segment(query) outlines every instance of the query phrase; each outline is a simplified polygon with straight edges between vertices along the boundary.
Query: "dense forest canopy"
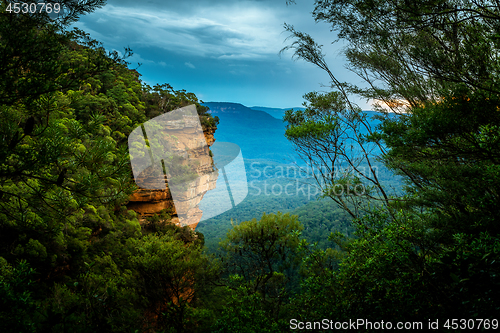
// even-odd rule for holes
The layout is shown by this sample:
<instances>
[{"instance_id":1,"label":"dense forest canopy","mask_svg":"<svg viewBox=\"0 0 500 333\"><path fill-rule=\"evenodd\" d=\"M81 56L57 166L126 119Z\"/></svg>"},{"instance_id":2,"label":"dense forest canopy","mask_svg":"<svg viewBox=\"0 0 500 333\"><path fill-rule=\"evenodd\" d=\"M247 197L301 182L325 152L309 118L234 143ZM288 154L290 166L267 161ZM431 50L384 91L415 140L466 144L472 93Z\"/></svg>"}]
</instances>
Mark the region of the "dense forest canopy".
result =
<instances>
[{"instance_id":1,"label":"dense forest canopy","mask_svg":"<svg viewBox=\"0 0 500 333\"><path fill-rule=\"evenodd\" d=\"M38 331L118 331L176 324L184 314L170 314L159 320L158 316L173 299L183 312L186 300L193 301L193 284L179 281L189 275L201 274L208 259L201 254L202 239L189 230L170 225L163 228L140 226L135 212L127 210L125 206L131 193L137 188L133 181L126 139L132 130L152 117L186 105L196 104L203 127L215 126L216 122L199 103L195 95L182 90L175 90L168 84L149 86L141 81L139 72L127 68L126 56L132 54L128 48L121 59L116 52L107 53L99 43L80 30L66 30L67 24L77 17L102 5L103 1L66 1L70 7L69 16L55 22L42 13L27 15L6 13L7 3L2 1L0 23L0 106L2 118L0 130L0 268L1 328L3 332ZM211 272L202 279L194 279L201 283L209 277Z\"/></svg>"},{"instance_id":2,"label":"dense forest canopy","mask_svg":"<svg viewBox=\"0 0 500 333\"><path fill-rule=\"evenodd\" d=\"M2 1L0 21L0 322L1 332L282 332L326 319L339 323L362 318L373 321L426 323L440 319L438 330L459 330L464 323L447 321L452 318L467 319L467 328L497 329L500 310L500 209L500 121L499 69L500 6L496 1L474 0L379 1L375 0L317 0L313 18L330 23L346 46L344 50L350 66L368 84L361 87L338 81L314 38L286 24L293 55L325 70L332 80L332 92L313 92L305 94L305 108L286 112L286 135L304 159L326 171L316 179L326 201L310 206L309 211L296 210L311 230L317 220L323 232L306 231L297 216L278 212L232 225L213 256L204 251L204 235L171 224L168 210L139 223L136 213L124 207L135 188L126 141L130 132L148 119L186 105L195 103L204 129L217 124L194 95L166 84L146 86L137 70L128 69L127 58L106 50L82 30L68 30L69 23L105 4L98 0L59 1L68 8L67 15L55 20L44 14L21 15L5 12L9 2ZM404 193L390 192L371 166L375 161L383 163L406 181ZM355 95L379 101L379 108L393 113L380 116L380 125L373 127L351 98ZM371 190L364 196L337 195L333 188L363 184ZM319 247L303 238L304 233L323 238ZM377 155L366 147L379 147Z\"/></svg>"}]
</instances>

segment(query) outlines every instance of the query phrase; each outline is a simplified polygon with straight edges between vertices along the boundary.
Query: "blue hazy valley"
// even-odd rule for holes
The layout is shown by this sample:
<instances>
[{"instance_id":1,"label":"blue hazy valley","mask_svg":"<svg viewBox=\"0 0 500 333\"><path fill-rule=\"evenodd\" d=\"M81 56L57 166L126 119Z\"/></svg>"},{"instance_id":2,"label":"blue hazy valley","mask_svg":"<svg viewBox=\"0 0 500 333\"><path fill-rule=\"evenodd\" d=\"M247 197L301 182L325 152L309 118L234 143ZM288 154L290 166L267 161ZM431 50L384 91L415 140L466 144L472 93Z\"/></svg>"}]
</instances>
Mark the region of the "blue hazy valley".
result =
<instances>
[{"instance_id":1,"label":"blue hazy valley","mask_svg":"<svg viewBox=\"0 0 500 333\"><path fill-rule=\"evenodd\" d=\"M286 125L282 119L286 109L259 107L250 108L237 103L209 102L203 104L210 108L210 113L220 119L215 135L216 142L232 142L240 147L244 162L248 187L248 196L235 207L217 216L200 222L196 229L204 234L208 250L215 250L219 241L231 227L231 219L234 223L261 218L263 213L289 212L298 216L304 227L303 235L311 241L316 241L325 248L328 242L325 236L334 231L341 231L350 236L353 230L350 223L350 217L328 198L322 199L310 169L300 158L293 146L285 137ZM400 185L394 176L380 164L380 175L385 183L395 187ZM199 207L203 210L203 199Z\"/></svg>"}]
</instances>

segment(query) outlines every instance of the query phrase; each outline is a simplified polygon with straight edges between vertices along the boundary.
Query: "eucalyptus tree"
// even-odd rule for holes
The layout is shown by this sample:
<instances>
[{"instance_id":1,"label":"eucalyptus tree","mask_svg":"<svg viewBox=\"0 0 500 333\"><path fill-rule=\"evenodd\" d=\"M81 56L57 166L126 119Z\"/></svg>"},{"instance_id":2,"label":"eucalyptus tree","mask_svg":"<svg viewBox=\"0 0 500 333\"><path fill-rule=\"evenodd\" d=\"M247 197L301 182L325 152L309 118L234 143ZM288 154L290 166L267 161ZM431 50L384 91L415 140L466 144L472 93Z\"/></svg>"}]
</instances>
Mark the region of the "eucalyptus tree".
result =
<instances>
[{"instance_id":1,"label":"eucalyptus tree","mask_svg":"<svg viewBox=\"0 0 500 333\"><path fill-rule=\"evenodd\" d=\"M327 139L332 158L325 160L330 166L339 158L347 159L335 139L346 126L338 126L343 113L354 115L344 119L355 119L360 110L348 99L354 94L377 102L376 109L387 112L380 126L364 137L365 141L383 145L382 162L405 179L405 194L378 211L369 213L358 222L358 239L346 245L347 255L332 279L351 288L343 288L333 282L330 291L345 302L337 310L345 315L368 315L381 318L389 314L404 317L446 316L456 312L473 319L480 313L492 318L499 307L493 299L498 296L498 228L500 196L499 149L499 45L500 4L496 1L450 1L446 0L416 1L320 0L315 2L314 20L329 22L338 39L345 41L343 52L347 59L348 67L366 82L362 87L338 81L328 66L320 45L308 34L296 30L290 25L284 25L294 41L285 49L293 49L295 57L305 60L325 70L330 76L336 99L323 98L324 103L306 110L306 118L296 111L288 115L296 142L303 149L308 149L307 143ZM295 119L299 130L293 129ZM306 131L307 126L317 131ZM372 276L366 281L362 276Z\"/></svg>"}]
</instances>

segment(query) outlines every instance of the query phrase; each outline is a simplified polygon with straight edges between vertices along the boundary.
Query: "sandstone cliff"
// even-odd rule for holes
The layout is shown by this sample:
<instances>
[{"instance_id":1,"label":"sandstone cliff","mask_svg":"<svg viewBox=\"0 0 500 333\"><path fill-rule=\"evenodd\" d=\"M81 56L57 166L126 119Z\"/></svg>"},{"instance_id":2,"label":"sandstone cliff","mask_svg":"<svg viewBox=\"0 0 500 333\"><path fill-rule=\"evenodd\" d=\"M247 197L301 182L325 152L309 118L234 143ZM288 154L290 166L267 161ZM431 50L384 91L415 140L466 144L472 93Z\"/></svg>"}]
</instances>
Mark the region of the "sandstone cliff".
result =
<instances>
[{"instance_id":1,"label":"sandstone cliff","mask_svg":"<svg viewBox=\"0 0 500 333\"><path fill-rule=\"evenodd\" d=\"M184 125L179 127L176 136L178 140L179 149L189 149L191 158L195 160L197 165L196 170L199 176L197 180L188 188L182 194L180 199L176 199L177 208L174 206L174 202L171 194L168 188L164 190L155 190L138 188L131 196L127 207L137 212L141 221L148 217L158 214L163 210L167 210L172 216L172 222L182 226L189 225L194 231L202 216L202 212L198 206L204 195L207 191L215 188L218 174L213 172L213 161L208 151L208 147L203 143L193 141L190 130ZM211 146L215 141L214 135L216 128L210 128L203 131L207 145ZM179 216L177 211L186 213Z\"/></svg>"}]
</instances>

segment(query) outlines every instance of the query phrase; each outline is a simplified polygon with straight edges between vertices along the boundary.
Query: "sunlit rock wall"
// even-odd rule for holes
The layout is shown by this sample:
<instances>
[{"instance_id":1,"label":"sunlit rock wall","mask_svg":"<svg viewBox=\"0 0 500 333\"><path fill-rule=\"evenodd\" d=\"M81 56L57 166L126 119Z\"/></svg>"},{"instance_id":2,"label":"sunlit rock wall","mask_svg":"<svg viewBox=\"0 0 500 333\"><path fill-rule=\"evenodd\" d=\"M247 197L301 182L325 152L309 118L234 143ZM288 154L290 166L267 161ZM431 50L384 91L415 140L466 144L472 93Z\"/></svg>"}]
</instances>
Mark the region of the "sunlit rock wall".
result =
<instances>
[{"instance_id":1,"label":"sunlit rock wall","mask_svg":"<svg viewBox=\"0 0 500 333\"><path fill-rule=\"evenodd\" d=\"M213 168L213 161L208 151L208 147L204 143L198 142L194 139L195 129L198 119L193 119L193 125L188 121L174 125L170 125L169 132L177 137L178 141L178 150L189 150L190 157L197 162L196 170L200 176L181 196L180 200L177 200L177 210L175 206L169 190L152 190L139 188L131 196L127 207L138 213L142 222L147 217L158 214L165 209L173 214L172 222L180 225L179 218L176 210L187 212L182 218L183 226L188 224L194 231L202 216L202 212L198 206L204 195L207 191L215 188L218 174ZM215 142L214 135L216 127L204 131L206 143L210 146Z\"/></svg>"}]
</instances>

